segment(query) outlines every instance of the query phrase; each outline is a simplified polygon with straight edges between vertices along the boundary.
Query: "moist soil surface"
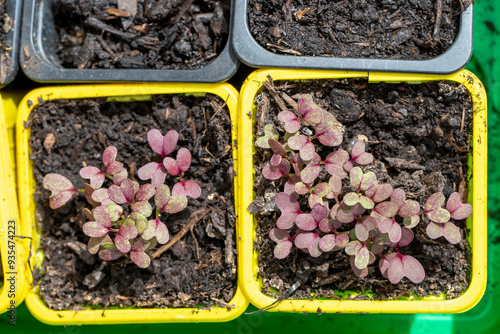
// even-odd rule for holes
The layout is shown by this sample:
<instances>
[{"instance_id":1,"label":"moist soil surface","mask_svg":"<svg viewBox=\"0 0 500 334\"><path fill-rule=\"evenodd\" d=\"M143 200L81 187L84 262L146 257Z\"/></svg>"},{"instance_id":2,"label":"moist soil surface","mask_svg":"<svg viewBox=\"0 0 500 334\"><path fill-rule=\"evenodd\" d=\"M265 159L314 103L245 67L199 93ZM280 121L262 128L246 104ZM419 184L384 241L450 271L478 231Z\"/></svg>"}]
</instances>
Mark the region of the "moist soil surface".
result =
<instances>
[{"instance_id":1,"label":"moist soil surface","mask_svg":"<svg viewBox=\"0 0 500 334\"><path fill-rule=\"evenodd\" d=\"M101 68L106 69L116 68L139 69L196 69L206 66L220 54L227 42L230 5L230 0L187 0L84 0L55 0L52 7L56 29L58 33L55 49L63 67L85 69Z\"/></svg>"},{"instance_id":2,"label":"moist soil surface","mask_svg":"<svg viewBox=\"0 0 500 334\"><path fill-rule=\"evenodd\" d=\"M291 98L297 99L299 94L311 93L315 101L326 111L332 113L345 128L342 148L348 150L356 139L368 138L366 151L374 155L375 161L362 169L373 171L377 176L379 183L390 183L393 188L403 188L407 199L417 200L422 206L431 194L442 191L447 199L452 192L457 191L466 199L467 193L467 161L469 152L472 114L469 94L464 86L447 82L435 82L418 85L398 84L370 84L360 79L299 82L275 82L273 87L263 90L256 99L257 104L255 132L261 137L264 124L273 122L281 137L285 132L276 115L281 111L276 101L281 99L282 108L292 110ZM424 267L427 276L420 284L414 284L405 277L399 284L391 284L378 270L378 259L370 266L368 275L364 278L357 277L351 269L349 257L344 250L324 253L315 259L294 246L286 259L278 260L272 255L276 243L269 239L269 231L276 226L276 220L281 214L273 202L277 192L282 191L286 178L274 181L266 180L261 174L261 170L268 162L271 155L268 151L258 148L254 156L256 175L254 187L256 198L249 208L250 213L259 213L257 233L254 248L258 250L260 274L263 280L263 291L274 296L275 292L283 293L300 280L302 285L290 298L309 298L313 295L322 297L345 298L349 291L361 292L372 291L375 299L389 299L407 297L414 293L419 296L446 294L447 298L455 298L467 289L470 279L470 259L469 246L466 239L468 232L463 221L453 222L462 229L462 241L454 246L441 237L435 240L430 240L425 231L429 221L425 215L421 215L421 221L413 230L415 238L410 245L400 248L401 254L414 256ZM324 160L325 156L337 149L316 144L316 151ZM302 212L310 212L307 202L307 196L300 196L299 201ZM323 169L315 183L328 182L329 176ZM340 231L348 231L354 227L354 223L344 224ZM351 298L368 299L367 294ZM294 227L289 235L294 235Z\"/></svg>"},{"instance_id":3,"label":"moist soil surface","mask_svg":"<svg viewBox=\"0 0 500 334\"><path fill-rule=\"evenodd\" d=\"M43 102L31 115L31 145L35 179L38 185L35 194L37 223L42 232L41 245L45 256L41 268L37 268L34 282L40 286L41 297L50 308L56 310L68 309L77 310L89 306L107 307L115 305L129 307L196 307L227 306L235 292L236 280L235 218L230 117L223 101L215 96L198 97L158 95L152 101L136 102L105 102L101 100L86 99ZM179 131L179 141L173 154L181 147L188 148L192 155L192 165L183 175L183 180L193 180L201 187L202 193L198 199L189 198L187 208L176 214L162 214L160 218L167 225L171 238L189 221L192 213L201 208L210 208L211 212L195 224L194 228L171 248L152 261L149 268L141 269L124 257L107 263L87 251L86 245L89 239L82 231L82 226L87 220L81 211L88 205L82 193L75 197L69 203L57 210L50 209L48 201L50 193L41 186L43 178L47 173L58 173L67 177L77 188L82 189L84 181L78 174L83 165L102 168L102 153L107 146L114 145L118 149L117 161L123 162L132 177L141 184L147 183L137 179L137 170L147 163L160 157L152 151L147 141L147 131L158 128L163 134L172 129ZM167 174L166 184L171 188L179 180Z\"/></svg>"},{"instance_id":4,"label":"moist soil surface","mask_svg":"<svg viewBox=\"0 0 500 334\"><path fill-rule=\"evenodd\" d=\"M248 20L251 33L259 44L270 51L281 54L316 56L423 60L433 58L445 52L453 43L458 33L460 22L460 14L470 4L471 0L397 0L375 1L362 0L358 1L279 0L248 0Z\"/></svg>"}]
</instances>

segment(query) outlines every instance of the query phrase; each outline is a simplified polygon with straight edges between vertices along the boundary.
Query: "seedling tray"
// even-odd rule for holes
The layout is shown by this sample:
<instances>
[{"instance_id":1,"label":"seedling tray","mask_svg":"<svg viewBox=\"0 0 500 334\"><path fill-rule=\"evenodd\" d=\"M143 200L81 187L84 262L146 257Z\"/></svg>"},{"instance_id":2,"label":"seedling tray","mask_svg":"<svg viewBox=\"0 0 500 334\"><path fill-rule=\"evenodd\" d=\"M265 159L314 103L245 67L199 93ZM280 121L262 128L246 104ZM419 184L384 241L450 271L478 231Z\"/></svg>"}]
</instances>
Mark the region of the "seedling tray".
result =
<instances>
[{"instance_id":1,"label":"seedling tray","mask_svg":"<svg viewBox=\"0 0 500 334\"><path fill-rule=\"evenodd\" d=\"M265 308L277 301L261 292L262 283L258 271L258 250L254 246L257 224L255 216L250 214L247 209L254 199L253 190L253 158L254 148L253 140L248 140L252 137L253 118L248 116L253 114L254 100L269 75L275 82L281 80L332 79L355 78L366 78L369 83L384 82L398 82L418 83L441 80L455 81L464 85L470 92L473 108L473 132L471 142L471 169L472 179L469 183L469 202L473 207L473 215L466 220L467 227L470 231L468 238L471 249L471 281L469 287L460 297L447 300L431 296L418 300L340 300L323 298L310 300L298 299L285 299L270 309L271 312L306 312L313 313L320 312L331 313L335 312L352 313L362 312L375 313L459 313L469 310L479 302L483 295L486 287L486 160L486 96L483 86L473 74L466 70L447 76L376 73L336 72L329 71L261 69L251 74L242 86L240 101L240 130L239 143L240 161L247 160L240 170L241 183L240 194L241 203L239 216L242 221L240 228L240 235L244 236L239 249L240 285L252 304L259 308Z\"/></svg>"},{"instance_id":2,"label":"seedling tray","mask_svg":"<svg viewBox=\"0 0 500 334\"><path fill-rule=\"evenodd\" d=\"M118 84L54 87L40 88L31 92L20 102L16 124L17 160L18 181L22 224L32 231L34 256L33 264L41 265L40 261L43 256L41 252L35 252L42 236L36 224L35 217L35 202L33 196L35 186L31 160L29 158L29 142L30 131L24 125L33 109L37 107L39 100L95 98L107 98L111 100L130 101L146 99L152 95L159 94L193 94L197 95L212 94L217 95L226 102L233 123L232 137L235 138L237 129L236 116L238 94L234 88L228 84L172 84L168 83L156 84L142 84ZM26 293L26 304L32 314L41 321L52 325L85 324L111 324L177 322L219 322L228 321L237 317L247 308L248 302L239 287L229 304L234 306L229 310L225 307L213 307L209 309L187 308L150 308L120 309L116 308L104 310L88 309L77 311L64 310L58 311L49 309L42 300L37 292L39 288L35 286ZM234 179L235 193L235 210L238 205L238 180ZM233 145L233 159L237 158L237 147ZM31 282L31 277L25 277L27 281ZM235 172L238 167L235 162Z\"/></svg>"},{"instance_id":3,"label":"seedling tray","mask_svg":"<svg viewBox=\"0 0 500 334\"><path fill-rule=\"evenodd\" d=\"M271 52L263 48L253 37L249 29L248 20L248 0L239 0L235 3L233 19L234 31L232 37L232 41L236 54L241 61L249 66L258 68L267 67L290 68L321 69L359 71L373 71L442 74L450 74L463 68L469 61L472 55L473 5L469 6L461 15L460 28L454 43L446 52L437 57L427 60L402 60L380 59L343 58L284 55Z\"/></svg>"},{"instance_id":4,"label":"seedling tray","mask_svg":"<svg viewBox=\"0 0 500 334\"><path fill-rule=\"evenodd\" d=\"M231 28L225 47L219 56L212 62L206 66L198 69L186 70L127 69L77 69L63 68L55 52L55 37L57 33L55 29L51 8L53 0L35 0L26 2L23 14L21 46L23 51L19 61L25 74L33 80L40 82L142 82L190 82L211 83L224 82L236 73L239 63L230 42Z\"/></svg>"},{"instance_id":5,"label":"seedling tray","mask_svg":"<svg viewBox=\"0 0 500 334\"><path fill-rule=\"evenodd\" d=\"M6 48L10 61L7 68L3 69L5 72L5 77L1 78L0 83L0 88L8 84L13 80L17 73L19 65L18 58L19 60L19 46L21 31L21 16L23 1L21 0L8 0L6 3L6 13L11 21L11 29L4 37L3 47Z\"/></svg>"}]
</instances>

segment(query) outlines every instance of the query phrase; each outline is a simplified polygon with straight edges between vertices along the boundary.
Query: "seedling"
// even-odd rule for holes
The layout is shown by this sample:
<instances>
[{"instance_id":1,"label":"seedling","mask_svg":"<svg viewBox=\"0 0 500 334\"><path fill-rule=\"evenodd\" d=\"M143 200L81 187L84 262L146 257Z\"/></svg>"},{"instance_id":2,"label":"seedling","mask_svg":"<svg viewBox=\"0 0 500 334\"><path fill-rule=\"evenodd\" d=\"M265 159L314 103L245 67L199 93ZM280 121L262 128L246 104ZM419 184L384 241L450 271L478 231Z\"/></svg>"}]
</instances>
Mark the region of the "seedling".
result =
<instances>
[{"instance_id":1,"label":"seedling","mask_svg":"<svg viewBox=\"0 0 500 334\"><path fill-rule=\"evenodd\" d=\"M271 240L277 243L273 253L277 259L285 259L296 248L307 253L312 257L318 257L325 252L344 250L349 257L352 269L359 277L368 275L368 267L379 258L379 270L394 285L406 277L415 284L425 279L425 272L418 260L411 256L401 253L402 248L410 244L414 238L413 229L422 221L421 216L427 217L427 233L430 238L436 239L442 236L451 243L459 243L462 237L460 230L452 221L466 219L472 212L471 204L463 204L458 193L451 194L445 207L445 196L439 192L431 195L423 205L412 199L407 199L403 189L394 189L389 183L379 183L376 174L367 168L375 161L364 141L356 141L349 150L331 148L342 144L344 128L333 115L324 110L314 102L312 95L300 95L296 111L281 111L277 119L283 123L284 133L269 123L264 126L264 136L257 138L256 147L272 150L272 155L262 172L263 177L270 180L288 179L282 191L276 195L274 201L281 214L269 235ZM330 175L328 182L317 179L326 172ZM325 145L329 154L323 159L317 152L325 152Z\"/></svg>"},{"instance_id":2,"label":"seedling","mask_svg":"<svg viewBox=\"0 0 500 334\"><path fill-rule=\"evenodd\" d=\"M179 149L175 160L169 157L177 145L179 134L173 129L163 136L159 130L153 129L148 132L148 142L153 151L161 156L163 163L152 162L140 168L138 172L139 178L144 181L151 179L151 183L140 184L128 178L128 173L121 162L116 161L117 149L112 146L106 148L102 158L104 171L90 165L81 169L80 176L91 181L84 185L84 189L76 189L68 179L58 174L48 174L44 177L43 186L52 192L50 199L51 209L58 209L69 201L75 193L83 192L92 208L83 210L89 221L83 225L83 232L90 237L87 248L91 254L98 254L103 261L112 261L127 255L138 267L147 268L152 261L146 251L156 247L157 243L166 244L171 237L162 215L177 213L185 209L188 204L188 197L195 199L201 195L201 189L193 180L183 180L183 174L191 165L191 154L186 148ZM178 182L174 184L172 190L165 184L167 173L177 178Z\"/></svg>"}]
</instances>

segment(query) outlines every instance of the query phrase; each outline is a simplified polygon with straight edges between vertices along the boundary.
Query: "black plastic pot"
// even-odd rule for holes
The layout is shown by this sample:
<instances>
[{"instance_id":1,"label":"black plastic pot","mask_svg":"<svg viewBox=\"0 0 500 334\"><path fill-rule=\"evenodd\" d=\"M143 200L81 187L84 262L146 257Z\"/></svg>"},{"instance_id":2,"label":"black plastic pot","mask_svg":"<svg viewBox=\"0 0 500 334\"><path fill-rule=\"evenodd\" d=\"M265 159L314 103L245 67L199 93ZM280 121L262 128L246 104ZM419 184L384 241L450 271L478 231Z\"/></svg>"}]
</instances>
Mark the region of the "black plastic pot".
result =
<instances>
[{"instance_id":1,"label":"black plastic pot","mask_svg":"<svg viewBox=\"0 0 500 334\"><path fill-rule=\"evenodd\" d=\"M270 67L293 68L324 69L358 71L373 71L396 72L442 74L447 74L455 72L463 68L470 60L472 53L473 17L473 4L461 14L460 27L457 38L450 48L440 56L427 60L404 60L382 59L342 58L285 55L274 53L265 49L253 38L248 25L248 9L247 0L236 0L233 15L233 28L232 43L239 60L252 67Z\"/></svg>"},{"instance_id":2,"label":"black plastic pot","mask_svg":"<svg viewBox=\"0 0 500 334\"><path fill-rule=\"evenodd\" d=\"M228 40L222 52L216 59L206 66L198 69L188 70L127 69L76 69L63 67L55 52L55 37L57 33L54 25L53 14L51 9L53 0L33 0L26 1L23 16L21 46L23 52L20 58L20 63L25 74L33 80L40 82L113 82L123 81L134 82L192 82L209 83L224 82L236 73L239 63L230 42L232 29L230 26Z\"/></svg>"},{"instance_id":3,"label":"black plastic pot","mask_svg":"<svg viewBox=\"0 0 500 334\"><path fill-rule=\"evenodd\" d=\"M8 50L2 56L7 58L6 60L2 60L2 64L7 64L6 68L2 69L2 73L0 73L0 88L10 83L14 78L17 72L19 65L18 61L19 53L19 42L21 31L21 16L23 1L21 0L6 0L6 13L11 21L11 29L4 37L3 46Z\"/></svg>"}]
</instances>

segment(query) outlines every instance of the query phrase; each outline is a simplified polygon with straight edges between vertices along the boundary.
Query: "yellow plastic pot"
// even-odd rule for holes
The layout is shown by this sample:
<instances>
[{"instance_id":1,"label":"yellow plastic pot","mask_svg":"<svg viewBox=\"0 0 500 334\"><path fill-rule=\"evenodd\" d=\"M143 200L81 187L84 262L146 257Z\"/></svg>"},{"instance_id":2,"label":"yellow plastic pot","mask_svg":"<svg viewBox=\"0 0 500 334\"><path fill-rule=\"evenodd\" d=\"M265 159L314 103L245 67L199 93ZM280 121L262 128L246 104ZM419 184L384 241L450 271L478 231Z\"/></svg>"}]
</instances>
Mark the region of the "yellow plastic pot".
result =
<instances>
[{"instance_id":1,"label":"yellow plastic pot","mask_svg":"<svg viewBox=\"0 0 500 334\"><path fill-rule=\"evenodd\" d=\"M474 74L466 70L450 75L421 75L407 74L344 72L302 70L280 70L264 69L253 72L244 82L240 95L239 153L241 165L239 174L240 180L240 207L239 216L241 224L239 234L243 237L238 248L239 279L240 285L251 303L260 309L270 305L277 300L266 295L261 291L262 283L258 275L258 249L253 249L253 240L256 235L257 219L246 210L253 200L253 155L254 151L253 126L252 114L255 109L255 97L261 90L269 74L274 81L285 80L361 78L366 78L369 83L382 82L398 82L419 83L440 80L454 81L463 84L469 90L473 103L473 131L471 164L473 177L469 187L469 202L473 207L473 213L466 223L471 232L468 237L472 252L471 284L464 294L457 298L448 300L438 297L429 296L421 300L389 300L385 301L355 300L312 299L308 300L286 299L270 310L274 312L331 312L354 313L358 312L379 313L457 313L466 311L478 303L484 293L486 287L487 251L486 223L487 191L487 139L486 124L487 116L486 97L484 87Z\"/></svg>"},{"instance_id":2,"label":"yellow plastic pot","mask_svg":"<svg viewBox=\"0 0 500 334\"><path fill-rule=\"evenodd\" d=\"M27 288L26 273L30 271L27 262L27 258L29 250L29 239L23 237L28 235L26 226L20 224L15 181L15 171L13 162L14 152L14 147L9 139L13 132L14 121L16 113L16 106L12 99L2 96L0 103L0 145L1 149L0 166L0 252L2 264L3 278L2 286L0 289L0 313L9 312L6 316L7 321L15 321L15 309L23 300Z\"/></svg>"},{"instance_id":3,"label":"yellow plastic pot","mask_svg":"<svg viewBox=\"0 0 500 334\"><path fill-rule=\"evenodd\" d=\"M38 247L41 236L35 220L35 203L33 196L35 185L32 169L32 163L29 158L29 145L30 129L24 128L24 122L28 120L31 111L37 107L39 99L45 100L91 98L106 97L110 100L130 101L137 100L147 100L149 96L157 94L184 94L203 95L210 93L218 96L226 102L233 122L232 135L236 139L237 128L236 123L238 93L230 84L181 84L159 83L157 84L116 84L52 87L41 88L32 91L22 100L19 107L16 128L17 162L19 194L22 223L29 228L34 240L34 250ZM229 310L224 307L213 307L209 310L192 308L134 309L107 309L103 314L103 310L55 311L48 308L44 303L38 293L38 287L27 291L26 298L26 304L31 313L42 322L55 325L79 324L116 324L139 323L180 322L219 322L228 321L240 315L249 304L239 287L234 297L229 303L235 306ZM239 200L238 184L235 179L235 207L237 208ZM233 145L233 160L237 158L237 147ZM37 255L36 261L41 262ZM235 162L235 171L238 166ZM31 277L27 279L31 282Z\"/></svg>"}]
</instances>

